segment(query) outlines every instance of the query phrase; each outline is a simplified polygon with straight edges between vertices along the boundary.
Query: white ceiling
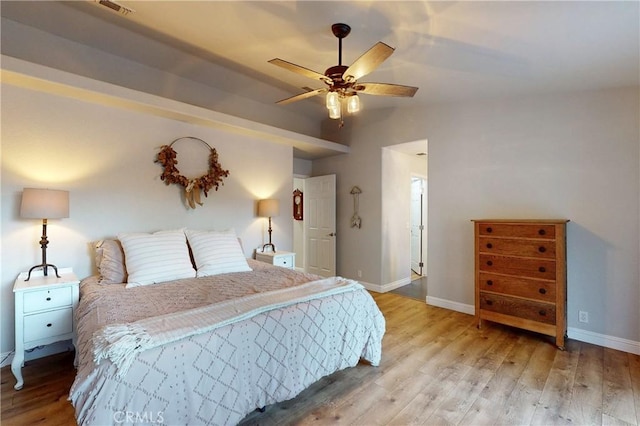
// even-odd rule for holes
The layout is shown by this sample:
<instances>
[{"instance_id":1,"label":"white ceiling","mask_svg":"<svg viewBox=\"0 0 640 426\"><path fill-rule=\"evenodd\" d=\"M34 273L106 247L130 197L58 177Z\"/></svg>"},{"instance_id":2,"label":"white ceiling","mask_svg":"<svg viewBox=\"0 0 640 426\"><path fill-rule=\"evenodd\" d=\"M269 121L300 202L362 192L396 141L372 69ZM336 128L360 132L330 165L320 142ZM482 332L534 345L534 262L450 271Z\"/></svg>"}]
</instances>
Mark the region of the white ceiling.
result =
<instances>
[{"instance_id":1,"label":"white ceiling","mask_svg":"<svg viewBox=\"0 0 640 426\"><path fill-rule=\"evenodd\" d=\"M418 86L420 91L411 99L362 95L363 108L412 107L452 101L639 85L639 3L635 1L575 2L513 2L338 1L123 1L118 2L136 11L125 16L111 11L92 1L72 2L53 8L44 3L2 2L2 15L76 41L190 78L209 81L219 87L242 92L249 76L279 88L283 96L274 99L274 93L244 88L243 96L267 104L304 91L303 87L320 88L322 84L270 64L268 60L277 57L320 72L337 63L337 40L330 31L331 23L344 22L352 27L351 33L343 42L343 63L349 64L379 40L395 48L395 53L376 70L360 80ZM178 63L173 57L156 54L154 42L143 48L121 38L131 31L236 71L216 80L215 76L197 76L198 71ZM281 108L306 108L305 103L321 113L318 100L304 100ZM78 14L90 14L106 26L88 28ZM64 8L74 12L65 20ZM234 73L241 78L236 83Z\"/></svg>"}]
</instances>

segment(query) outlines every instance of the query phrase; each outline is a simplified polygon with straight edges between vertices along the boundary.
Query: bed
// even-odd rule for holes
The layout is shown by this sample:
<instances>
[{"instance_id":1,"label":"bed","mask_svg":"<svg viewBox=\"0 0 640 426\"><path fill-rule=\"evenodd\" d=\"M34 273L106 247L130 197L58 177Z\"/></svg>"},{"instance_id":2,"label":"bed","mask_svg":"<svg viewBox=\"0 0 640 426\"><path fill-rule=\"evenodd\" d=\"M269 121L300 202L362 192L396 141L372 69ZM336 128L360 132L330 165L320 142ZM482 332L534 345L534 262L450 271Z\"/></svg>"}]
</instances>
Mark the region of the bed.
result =
<instances>
[{"instance_id":1,"label":"bed","mask_svg":"<svg viewBox=\"0 0 640 426\"><path fill-rule=\"evenodd\" d=\"M355 366L361 359L376 367L381 359L381 344L385 329L384 318L371 296L359 283L338 277L325 278L244 258L240 244L232 232L200 232L200 240L181 230L171 232L172 244L161 242L168 234L136 234L132 245L128 234L99 243L96 260L101 273L81 281L81 296L76 319L78 338L78 371L69 398L76 409L76 418L79 425L134 424L202 424L221 425L236 424L255 409L293 398L315 381L336 371ZM178 252L181 261L167 260L165 252ZM152 278L142 278L140 272L151 274ZM136 244L151 248L139 250Z\"/></svg>"}]
</instances>

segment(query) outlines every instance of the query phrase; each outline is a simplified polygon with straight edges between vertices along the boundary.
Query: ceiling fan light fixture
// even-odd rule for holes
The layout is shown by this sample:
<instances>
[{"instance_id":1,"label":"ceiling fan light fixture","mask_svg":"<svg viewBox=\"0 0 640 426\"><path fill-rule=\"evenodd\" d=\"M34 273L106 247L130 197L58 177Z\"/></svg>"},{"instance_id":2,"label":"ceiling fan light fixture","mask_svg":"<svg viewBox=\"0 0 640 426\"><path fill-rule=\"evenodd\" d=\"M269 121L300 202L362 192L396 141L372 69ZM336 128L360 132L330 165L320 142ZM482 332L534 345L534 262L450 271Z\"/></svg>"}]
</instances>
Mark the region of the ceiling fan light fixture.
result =
<instances>
[{"instance_id":1,"label":"ceiling fan light fixture","mask_svg":"<svg viewBox=\"0 0 640 426\"><path fill-rule=\"evenodd\" d=\"M341 117L341 111L340 104L339 104L334 107L329 108L329 118L334 119L340 119Z\"/></svg>"},{"instance_id":2,"label":"ceiling fan light fixture","mask_svg":"<svg viewBox=\"0 0 640 426\"><path fill-rule=\"evenodd\" d=\"M360 110L360 103L358 95L354 93L347 98L347 112L351 114L356 113Z\"/></svg>"},{"instance_id":3,"label":"ceiling fan light fixture","mask_svg":"<svg viewBox=\"0 0 640 426\"><path fill-rule=\"evenodd\" d=\"M331 91L327 93L326 100L326 107L330 110L333 108L339 107L340 102L338 93Z\"/></svg>"}]
</instances>

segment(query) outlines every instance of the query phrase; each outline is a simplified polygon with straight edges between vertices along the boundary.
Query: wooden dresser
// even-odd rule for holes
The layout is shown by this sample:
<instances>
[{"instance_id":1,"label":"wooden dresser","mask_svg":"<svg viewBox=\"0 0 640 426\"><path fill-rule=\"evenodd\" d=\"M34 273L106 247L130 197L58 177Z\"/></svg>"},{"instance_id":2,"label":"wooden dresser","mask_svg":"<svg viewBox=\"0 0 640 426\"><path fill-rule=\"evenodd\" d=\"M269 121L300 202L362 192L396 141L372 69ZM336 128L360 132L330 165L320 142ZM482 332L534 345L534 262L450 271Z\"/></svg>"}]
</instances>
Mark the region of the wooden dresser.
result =
<instances>
[{"instance_id":1,"label":"wooden dresser","mask_svg":"<svg viewBox=\"0 0 640 426\"><path fill-rule=\"evenodd\" d=\"M563 350L566 332L566 224L569 220L521 220L488 219L473 221L475 225L475 312L479 329L484 319L536 332L555 337L557 347Z\"/></svg>"}]
</instances>

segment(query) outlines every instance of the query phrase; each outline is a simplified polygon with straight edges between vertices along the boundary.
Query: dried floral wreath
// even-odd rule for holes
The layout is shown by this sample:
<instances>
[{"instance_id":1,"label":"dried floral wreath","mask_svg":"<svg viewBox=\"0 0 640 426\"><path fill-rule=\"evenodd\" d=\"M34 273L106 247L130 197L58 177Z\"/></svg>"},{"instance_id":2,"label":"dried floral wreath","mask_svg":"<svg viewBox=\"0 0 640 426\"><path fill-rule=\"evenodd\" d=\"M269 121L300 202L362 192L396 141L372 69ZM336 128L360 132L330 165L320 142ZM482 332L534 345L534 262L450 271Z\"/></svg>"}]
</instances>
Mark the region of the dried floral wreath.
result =
<instances>
[{"instance_id":1,"label":"dried floral wreath","mask_svg":"<svg viewBox=\"0 0 640 426\"><path fill-rule=\"evenodd\" d=\"M185 190L185 198L189 207L195 209L197 204L202 205L200 193L201 190L207 198L209 191L213 188L217 191L220 185L224 184L223 179L229 176L229 170L224 170L218 161L218 155L216 150L203 140L195 137L182 137L173 141L168 145L163 145L155 161L163 166L164 170L160 177L164 181L166 185L175 184L183 186ZM182 139L191 139L199 141L206 145L210 149L209 160L209 168L207 174L201 176L196 178L190 179L181 174L176 166L178 163L177 154L171 145Z\"/></svg>"}]
</instances>

